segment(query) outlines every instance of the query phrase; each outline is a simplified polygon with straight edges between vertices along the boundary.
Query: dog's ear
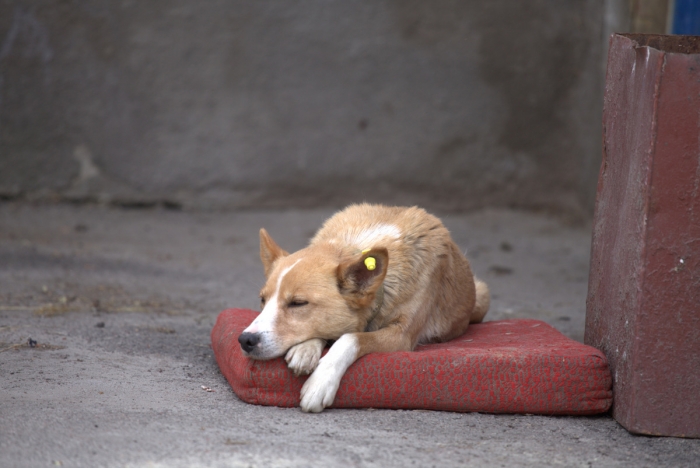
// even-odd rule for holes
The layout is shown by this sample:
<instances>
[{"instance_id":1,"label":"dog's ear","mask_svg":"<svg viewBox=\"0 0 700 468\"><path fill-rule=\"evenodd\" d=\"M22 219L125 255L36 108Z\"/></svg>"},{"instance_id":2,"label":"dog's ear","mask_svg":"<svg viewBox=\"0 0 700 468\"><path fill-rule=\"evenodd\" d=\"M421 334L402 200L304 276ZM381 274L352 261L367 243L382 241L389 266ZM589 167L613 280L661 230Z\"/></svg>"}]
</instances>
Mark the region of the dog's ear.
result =
<instances>
[{"instance_id":1,"label":"dog's ear","mask_svg":"<svg viewBox=\"0 0 700 468\"><path fill-rule=\"evenodd\" d=\"M268 277L274 262L280 258L289 255L286 251L279 247L276 243L263 227L260 231L260 257L264 268L265 276Z\"/></svg>"},{"instance_id":2,"label":"dog's ear","mask_svg":"<svg viewBox=\"0 0 700 468\"><path fill-rule=\"evenodd\" d=\"M386 275L389 260L387 248L373 248L344 259L339 265L337 271L339 290L346 299L357 308L364 308L370 306L374 300L377 291L381 286Z\"/></svg>"}]
</instances>

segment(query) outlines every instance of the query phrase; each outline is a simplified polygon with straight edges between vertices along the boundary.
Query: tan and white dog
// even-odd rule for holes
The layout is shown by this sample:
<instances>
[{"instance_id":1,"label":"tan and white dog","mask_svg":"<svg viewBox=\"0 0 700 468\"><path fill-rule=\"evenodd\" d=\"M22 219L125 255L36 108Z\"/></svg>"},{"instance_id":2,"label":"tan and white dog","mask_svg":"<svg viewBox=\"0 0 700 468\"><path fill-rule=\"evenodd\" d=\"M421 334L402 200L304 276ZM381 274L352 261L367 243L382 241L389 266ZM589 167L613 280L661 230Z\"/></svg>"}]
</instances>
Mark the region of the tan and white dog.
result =
<instances>
[{"instance_id":1,"label":"tan and white dog","mask_svg":"<svg viewBox=\"0 0 700 468\"><path fill-rule=\"evenodd\" d=\"M410 351L419 343L446 341L462 335L470 323L481 322L489 308L490 299L487 284L474 278L468 262L439 219L416 207L409 208L362 204L349 207L328 219L306 248L290 254L279 247L263 228L260 232L260 254L267 280L261 291L262 312L240 336L239 341L246 356L257 359L270 359L285 355L289 368L298 375L311 374L301 390L301 409L306 412L319 412L333 403L342 377L350 365L360 357L373 352ZM336 340L325 357L320 356L328 340Z\"/></svg>"}]
</instances>

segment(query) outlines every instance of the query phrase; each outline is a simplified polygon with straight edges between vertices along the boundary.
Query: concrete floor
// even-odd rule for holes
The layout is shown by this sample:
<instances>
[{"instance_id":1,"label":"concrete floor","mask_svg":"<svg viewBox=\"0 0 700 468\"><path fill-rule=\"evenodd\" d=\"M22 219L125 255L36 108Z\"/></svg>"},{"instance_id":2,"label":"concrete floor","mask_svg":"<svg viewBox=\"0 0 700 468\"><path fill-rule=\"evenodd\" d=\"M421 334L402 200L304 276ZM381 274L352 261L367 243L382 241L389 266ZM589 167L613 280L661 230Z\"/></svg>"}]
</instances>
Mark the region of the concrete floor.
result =
<instances>
[{"instance_id":1,"label":"concrete floor","mask_svg":"<svg viewBox=\"0 0 700 468\"><path fill-rule=\"evenodd\" d=\"M219 371L210 350L209 333L219 310L229 306L256 308L263 273L258 261L258 229L264 225L287 250L301 248L331 211L258 211L214 213L111 209L97 206L40 205L0 202L0 467L72 466L157 467L318 466L699 466L700 440L632 436L609 417L559 417L378 410L328 410L319 415L306 415L299 410L249 405L238 400ZM487 320L527 317L543 319L574 339L583 340L590 228L569 226L546 216L509 211L486 211L473 214L442 216L458 244L466 249L475 271L489 283L494 297ZM33 348L26 345L30 338L38 343Z\"/></svg>"}]
</instances>

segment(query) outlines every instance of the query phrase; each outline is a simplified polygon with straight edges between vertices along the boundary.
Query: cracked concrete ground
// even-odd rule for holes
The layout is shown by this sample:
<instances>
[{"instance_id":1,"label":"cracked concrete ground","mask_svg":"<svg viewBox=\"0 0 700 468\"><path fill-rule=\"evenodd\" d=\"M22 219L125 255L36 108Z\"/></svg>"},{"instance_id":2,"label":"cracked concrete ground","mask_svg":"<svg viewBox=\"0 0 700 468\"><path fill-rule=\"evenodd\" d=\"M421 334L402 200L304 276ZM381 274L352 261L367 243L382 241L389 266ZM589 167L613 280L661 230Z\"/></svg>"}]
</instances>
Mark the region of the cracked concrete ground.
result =
<instances>
[{"instance_id":1,"label":"cracked concrete ground","mask_svg":"<svg viewBox=\"0 0 700 468\"><path fill-rule=\"evenodd\" d=\"M256 211L213 213L115 209L96 206L44 205L0 203L0 467L83 467L394 466L696 466L700 457L700 440L631 436L608 415L593 417L560 417L379 410L329 410L314 416L295 409L253 406L238 400L216 367L208 336L218 312L227 307L257 307L262 274L258 258L258 228L265 226L285 249L299 249L332 211ZM475 271L490 284L494 298L487 320L524 317L544 320L579 342L583 337L590 228L570 226L547 216L511 211L485 211L442 217L458 244L466 249Z\"/></svg>"}]
</instances>

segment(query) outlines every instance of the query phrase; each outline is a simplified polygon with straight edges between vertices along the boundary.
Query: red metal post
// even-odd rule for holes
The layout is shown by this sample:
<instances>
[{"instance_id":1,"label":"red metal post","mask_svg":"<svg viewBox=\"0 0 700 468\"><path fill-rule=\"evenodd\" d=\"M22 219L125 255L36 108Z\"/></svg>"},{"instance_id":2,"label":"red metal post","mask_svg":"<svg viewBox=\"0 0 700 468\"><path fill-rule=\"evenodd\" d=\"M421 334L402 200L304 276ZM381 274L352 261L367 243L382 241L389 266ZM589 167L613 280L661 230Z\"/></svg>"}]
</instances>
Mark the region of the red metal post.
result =
<instances>
[{"instance_id":1,"label":"red metal post","mask_svg":"<svg viewBox=\"0 0 700 468\"><path fill-rule=\"evenodd\" d=\"M610 42L603 117L603 159L599 180L595 214L586 322L585 342L604 351L611 366L614 394L613 417L632 433L700 438L700 36L612 35Z\"/></svg>"}]
</instances>

